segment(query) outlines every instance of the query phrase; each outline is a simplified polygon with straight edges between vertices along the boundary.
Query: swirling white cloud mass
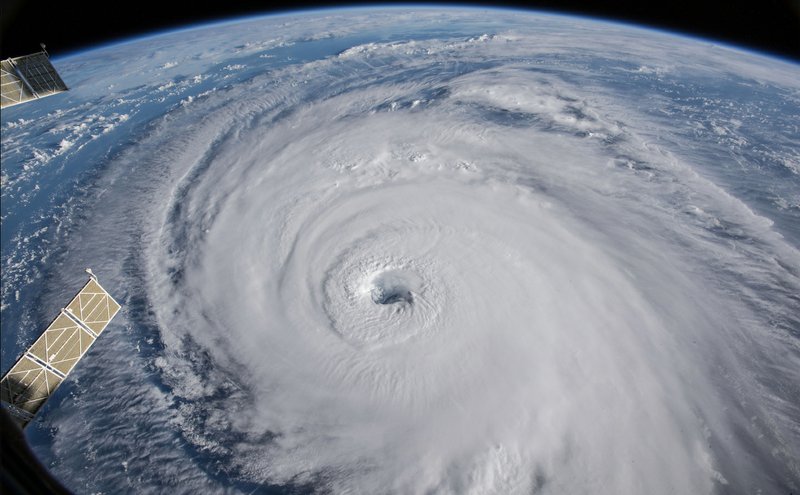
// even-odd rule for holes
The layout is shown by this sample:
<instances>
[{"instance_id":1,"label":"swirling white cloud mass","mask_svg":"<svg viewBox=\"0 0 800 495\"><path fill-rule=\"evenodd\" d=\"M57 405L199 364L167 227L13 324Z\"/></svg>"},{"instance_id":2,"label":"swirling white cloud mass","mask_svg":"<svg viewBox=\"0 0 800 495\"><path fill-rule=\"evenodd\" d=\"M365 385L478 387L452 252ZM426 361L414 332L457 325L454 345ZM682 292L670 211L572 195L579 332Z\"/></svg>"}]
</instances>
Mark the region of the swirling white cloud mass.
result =
<instances>
[{"instance_id":1,"label":"swirling white cloud mass","mask_svg":"<svg viewBox=\"0 0 800 495\"><path fill-rule=\"evenodd\" d=\"M233 492L285 487L341 493L772 493L797 489L800 478L800 308L798 176L800 69L795 65L629 27L520 13L424 10L338 13L261 19L186 31L77 55L57 63L74 89L50 111L21 109L3 114L4 229L3 324L36 324L48 316L26 306L25 294L43 290L37 302L57 304L59 286L75 277L74 268L90 263L126 308L44 415L31 442L57 475L77 491Z\"/></svg>"}]
</instances>

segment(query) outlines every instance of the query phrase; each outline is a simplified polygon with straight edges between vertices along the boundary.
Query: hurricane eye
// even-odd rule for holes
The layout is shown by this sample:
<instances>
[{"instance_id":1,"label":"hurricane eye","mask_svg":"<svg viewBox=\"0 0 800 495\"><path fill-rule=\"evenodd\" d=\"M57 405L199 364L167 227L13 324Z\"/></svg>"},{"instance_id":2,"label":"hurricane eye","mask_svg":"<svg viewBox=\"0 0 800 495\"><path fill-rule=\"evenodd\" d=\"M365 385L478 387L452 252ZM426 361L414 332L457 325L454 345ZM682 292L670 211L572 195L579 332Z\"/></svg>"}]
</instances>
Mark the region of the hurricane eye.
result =
<instances>
[{"instance_id":1,"label":"hurricane eye","mask_svg":"<svg viewBox=\"0 0 800 495\"><path fill-rule=\"evenodd\" d=\"M372 300L375 304L385 305L398 304L413 304L413 293L409 286L408 280L405 280L402 274L394 272L387 272L379 275L373 280L370 292Z\"/></svg>"}]
</instances>

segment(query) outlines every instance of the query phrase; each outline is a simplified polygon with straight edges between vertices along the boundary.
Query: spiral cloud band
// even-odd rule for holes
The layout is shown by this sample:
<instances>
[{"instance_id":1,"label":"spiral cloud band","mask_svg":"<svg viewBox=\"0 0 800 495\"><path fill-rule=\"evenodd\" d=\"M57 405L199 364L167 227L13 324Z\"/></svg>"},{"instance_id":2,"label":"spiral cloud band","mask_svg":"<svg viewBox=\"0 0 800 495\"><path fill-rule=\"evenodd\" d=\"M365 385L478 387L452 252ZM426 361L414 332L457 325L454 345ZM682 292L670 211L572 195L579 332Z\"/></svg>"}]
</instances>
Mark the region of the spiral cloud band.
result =
<instances>
[{"instance_id":1,"label":"spiral cloud band","mask_svg":"<svg viewBox=\"0 0 800 495\"><path fill-rule=\"evenodd\" d=\"M246 490L283 485L340 493L746 493L796 488L800 475L798 320L800 285L796 204L770 220L714 163L721 154L706 150L705 122L686 132L697 102L676 93L690 76L712 87L720 77L739 71L790 94L797 110L797 67L769 61L776 69L689 41L598 24L538 16L520 25L496 12L498 20L428 11L408 17L400 11L371 21L401 31L418 22L419 38L348 41L351 32L328 32L328 39L345 39L333 54L302 54L284 65L270 54L287 46L338 46L290 34L299 26L259 20L246 35L216 26L243 67L206 68L189 40L163 55L185 54L155 73L172 74L175 106L133 131L133 144L110 154L87 203L104 215L77 221L68 242L89 244L87 252L62 256L77 263L81 256L127 260L101 267L127 297L126 328L84 372L95 382L134 391L121 419L74 421L87 408L111 412L114 405L76 385L77 402L54 414L60 430L44 453L69 468L72 439L101 424L113 426L118 447L95 459L114 474L96 475L87 485L99 489L121 481L148 492L164 482L183 490ZM140 86L119 88L118 99L142 99L126 125L133 126L151 110ZM797 167L797 134L786 133L773 158ZM731 109L739 124L722 130L746 134L748 106ZM118 456L143 448L162 456L163 464ZM455 35L438 32L436 27L447 14L464 24ZM116 233L104 244L86 240L97 230ZM130 367L110 364L136 346ZM258 44L268 29L288 39ZM148 438L128 439L145 424ZM183 65L202 75L174 75ZM315 22L338 25L333 14ZM639 80L643 91L622 83Z\"/></svg>"}]
</instances>

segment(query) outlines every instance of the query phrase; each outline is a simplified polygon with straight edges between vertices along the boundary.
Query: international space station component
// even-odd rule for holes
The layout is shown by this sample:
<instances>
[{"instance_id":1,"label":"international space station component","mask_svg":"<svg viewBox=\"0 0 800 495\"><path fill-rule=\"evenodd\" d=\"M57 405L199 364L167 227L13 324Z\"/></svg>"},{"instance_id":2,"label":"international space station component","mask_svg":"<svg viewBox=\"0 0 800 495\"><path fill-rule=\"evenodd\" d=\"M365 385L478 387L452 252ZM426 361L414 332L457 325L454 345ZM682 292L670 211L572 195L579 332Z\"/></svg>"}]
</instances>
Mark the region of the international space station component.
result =
<instances>
[{"instance_id":1,"label":"international space station component","mask_svg":"<svg viewBox=\"0 0 800 495\"><path fill-rule=\"evenodd\" d=\"M87 268L90 279L33 344L19 359L5 376L0 381L0 399L6 409L22 428L26 426L64 380L122 307L102 287L93 273Z\"/></svg>"},{"instance_id":2,"label":"international space station component","mask_svg":"<svg viewBox=\"0 0 800 495\"><path fill-rule=\"evenodd\" d=\"M66 91L68 88L51 63L43 44L42 51L34 54L14 58L10 58L0 61L0 75L2 91L0 98L0 108L4 108Z\"/></svg>"}]
</instances>

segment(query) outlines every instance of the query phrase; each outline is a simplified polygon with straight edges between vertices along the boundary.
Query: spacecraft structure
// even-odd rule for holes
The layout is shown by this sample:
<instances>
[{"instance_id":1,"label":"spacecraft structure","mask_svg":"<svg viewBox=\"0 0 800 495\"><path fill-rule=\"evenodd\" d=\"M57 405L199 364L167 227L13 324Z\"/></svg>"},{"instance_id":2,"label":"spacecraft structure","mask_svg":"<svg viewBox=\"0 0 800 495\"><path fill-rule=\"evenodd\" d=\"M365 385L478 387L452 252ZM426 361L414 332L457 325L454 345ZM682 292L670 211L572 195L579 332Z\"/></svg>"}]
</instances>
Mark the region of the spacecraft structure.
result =
<instances>
[{"instance_id":1,"label":"spacecraft structure","mask_svg":"<svg viewBox=\"0 0 800 495\"><path fill-rule=\"evenodd\" d=\"M33 418L80 360L118 312L121 307L99 283L95 275L87 268L90 278L82 288L60 312L46 329L0 381L0 401L20 427L24 428Z\"/></svg>"},{"instance_id":2,"label":"spacecraft structure","mask_svg":"<svg viewBox=\"0 0 800 495\"><path fill-rule=\"evenodd\" d=\"M19 57L5 59L0 61L0 79L1 85L0 108L4 108L67 91L68 88L50 61L47 53L42 44L42 51L32 54Z\"/></svg>"}]
</instances>

